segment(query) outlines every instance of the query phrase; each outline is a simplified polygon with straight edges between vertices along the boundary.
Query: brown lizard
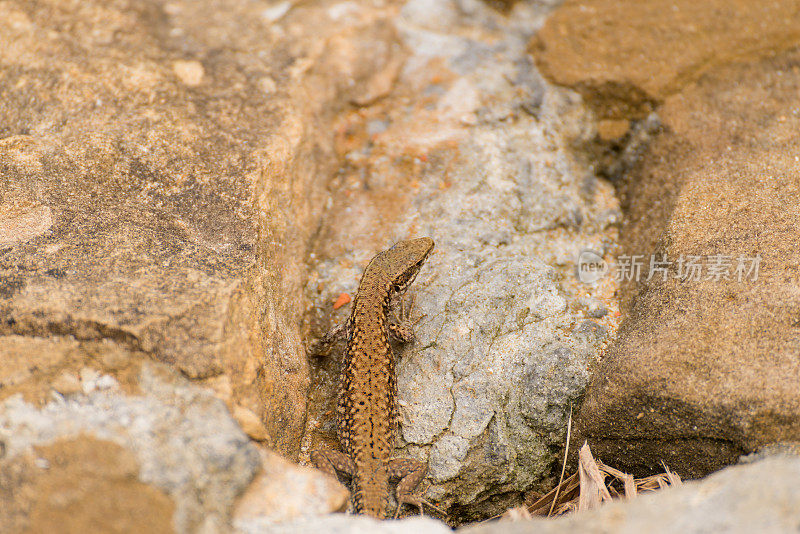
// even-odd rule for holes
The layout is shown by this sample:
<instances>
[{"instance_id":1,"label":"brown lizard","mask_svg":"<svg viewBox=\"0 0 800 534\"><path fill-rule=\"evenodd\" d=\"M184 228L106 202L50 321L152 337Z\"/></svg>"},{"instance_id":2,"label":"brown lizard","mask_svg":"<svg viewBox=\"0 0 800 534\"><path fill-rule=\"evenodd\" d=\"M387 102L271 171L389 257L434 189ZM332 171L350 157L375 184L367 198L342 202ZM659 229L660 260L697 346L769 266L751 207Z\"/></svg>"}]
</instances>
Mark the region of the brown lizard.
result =
<instances>
[{"instance_id":1,"label":"brown lizard","mask_svg":"<svg viewBox=\"0 0 800 534\"><path fill-rule=\"evenodd\" d=\"M397 390L394 358L388 336L407 342L413 340L413 331L410 326L393 323L388 316L393 298L401 297L416 276L434 246L433 240L426 237L400 242L375 256L365 269L348 319L343 326L335 328L318 342L318 346L327 345L344 335L348 341L341 375L337 409L339 438L343 452L317 450L311 453L311 460L320 469L334 476L338 471L351 477L353 511L385 519L390 479L399 479L396 490L397 506L396 518L403 503L416 504L422 510L422 504L432 505L412 492L426 475L428 465L412 459L390 457L395 445L395 435L399 414L396 403Z\"/></svg>"}]
</instances>

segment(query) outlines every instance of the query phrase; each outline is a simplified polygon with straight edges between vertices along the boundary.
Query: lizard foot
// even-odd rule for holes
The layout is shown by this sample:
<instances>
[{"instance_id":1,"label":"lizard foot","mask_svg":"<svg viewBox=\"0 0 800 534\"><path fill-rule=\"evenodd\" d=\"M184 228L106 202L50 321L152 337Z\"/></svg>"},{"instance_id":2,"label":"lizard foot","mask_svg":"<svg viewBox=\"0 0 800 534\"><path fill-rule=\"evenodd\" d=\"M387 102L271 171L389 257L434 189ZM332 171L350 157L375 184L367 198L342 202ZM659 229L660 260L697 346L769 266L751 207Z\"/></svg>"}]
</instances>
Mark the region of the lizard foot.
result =
<instances>
[{"instance_id":1,"label":"lizard foot","mask_svg":"<svg viewBox=\"0 0 800 534\"><path fill-rule=\"evenodd\" d=\"M352 477L356 471L355 464L349 456L339 451L323 450L313 450L310 455L311 462L318 469L338 479L337 473L342 473L348 477Z\"/></svg>"},{"instance_id":2,"label":"lizard foot","mask_svg":"<svg viewBox=\"0 0 800 534\"><path fill-rule=\"evenodd\" d=\"M423 498L412 493L425 476L427 472L427 465L419 461L407 458L396 458L389 461L388 466L389 474L390 478L399 479L396 490L397 508L394 517L396 520L404 504L416 505L420 510L420 515L423 515L423 505L426 505L435 510L444 516L447 516L445 512Z\"/></svg>"},{"instance_id":3,"label":"lizard foot","mask_svg":"<svg viewBox=\"0 0 800 534\"><path fill-rule=\"evenodd\" d=\"M415 320L411 321L411 313L415 304L416 297L412 296L409 300L399 298L399 304L393 309L391 319L389 322L389 332L393 339L402 343L410 343L415 340L414 327L425 315L421 316Z\"/></svg>"},{"instance_id":4,"label":"lizard foot","mask_svg":"<svg viewBox=\"0 0 800 534\"><path fill-rule=\"evenodd\" d=\"M424 515L423 505L426 505L440 514L444 517L446 516L446 512L437 507L427 500L421 497L413 495L406 495L408 496L398 497L398 505L393 519L397 519L404 503L417 506L419 509L420 515Z\"/></svg>"}]
</instances>

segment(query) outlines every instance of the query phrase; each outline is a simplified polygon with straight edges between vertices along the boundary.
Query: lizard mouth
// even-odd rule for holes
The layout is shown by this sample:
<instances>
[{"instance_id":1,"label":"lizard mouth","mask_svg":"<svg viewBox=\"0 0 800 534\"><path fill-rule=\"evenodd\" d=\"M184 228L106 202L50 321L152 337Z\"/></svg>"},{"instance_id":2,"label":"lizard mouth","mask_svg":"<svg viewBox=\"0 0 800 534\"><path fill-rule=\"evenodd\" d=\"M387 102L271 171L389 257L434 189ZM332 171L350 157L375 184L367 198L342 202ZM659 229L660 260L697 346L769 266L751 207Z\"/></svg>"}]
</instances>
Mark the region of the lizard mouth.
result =
<instances>
[{"instance_id":1,"label":"lizard mouth","mask_svg":"<svg viewBox=\"0 0 800 534\"><path fill-rule=\"evenodd\" d=\"M405 292L409 286L413 283L416 277L417 273L416 271L410 275L410 277L394 285L394 291L401 294Z\"/></svg>"},{"instance_id":2,"label":"lizard mouth","mask_svg":"<svg viewBox=\"0 0 800 534\"><path fill-rule=\"evenodd\" d=\"M427 258L428 254L427 254L411 267L405 271L394 285L394 292L403 294L409 286L413 283L417 276L423 263L424 263Z\"/></svg>"}]
</instances>

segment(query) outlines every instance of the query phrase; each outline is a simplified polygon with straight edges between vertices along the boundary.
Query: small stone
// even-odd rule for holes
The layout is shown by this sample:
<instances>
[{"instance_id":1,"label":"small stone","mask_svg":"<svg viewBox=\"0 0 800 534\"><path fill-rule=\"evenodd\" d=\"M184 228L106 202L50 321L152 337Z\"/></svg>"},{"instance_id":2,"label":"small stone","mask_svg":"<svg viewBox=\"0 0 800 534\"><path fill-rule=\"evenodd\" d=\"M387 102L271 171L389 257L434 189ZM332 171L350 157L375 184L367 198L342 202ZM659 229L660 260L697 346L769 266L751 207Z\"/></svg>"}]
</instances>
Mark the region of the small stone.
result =
<instances>
[{"instance_id":1,"label":"small stone","mask_svg":"<svg viewBox=\"0 0 800 534\"><path fill-rule=\"evenodd\" d=\"M107 375L101 375L95 382L95 387L99 390L106 390L116 388L118 384L117 380L113 376Z\"/></svg>"},{"instance_id":2,"label":"small stone","mask_svg":"<svg viewBox=\"0 0 800 534\"><path fill-rule=\"evenodd\" d=\"M125 368L130 362L130 352L120 347L116 346L109 350L103 353L100 359L105 370L112 371L116 371Z\"/></svg>"},{"instance_id":3,"label":"small stone","mask_svg":"<svg viewBox=\"0 0 800 534\"><path fill-rule=\"evenodd\" d=\"M270 439L269 435L266 428L258 416L252 411L241 406L235 406L233 410L233 416L244 432L252 439L258 441L266 441Z\"/></svg>"},{"instance_id":4,"label":"small stone","mask_svg":"<svg viewBox=\"0 0 800 534\"><path fill-rule=\"evenodd\" d=\"M601 141L608 142L617 141L626 135L630 128L630 122L627 120L600 120L597 125L598 135Z\"/></svg>"},{"instance_id":5,"label":"small stone","mask_svg":"<svg viewBox=\"0 0 800 534\"><path fill-rule=\"evenodd\" d=\"M235 527L243 532L253 531L247 527L265 523L281 522L304 517L318 516L343 510L349 499L349 493L346 488L333 478L315 469L295 465L274 453L262 452L262 471L254 480L236 505L233 518Z\"/></svg>"},{"instance_id":6,"label":"small stone","mask_svg":"<svg viewBox=\"0 0 800 534\"><path fill-rule=\"evenodd\" d=\"M173 64L173 71L180 80L185 84L193 87L199 85L201 82L205 73L202 64L197 61L175 61Z\"/></svg>"},{"instance_id":7,"label":"small stone","mask_svg":"<svg viewBox=\"0 0 800 534\"><path fill-rule=\"evenodd\" d=\"M83 367L80 372L80 376L82 391L86 394L90 393L97 389L97 382L101 375L97 370L87 367Z\"/></svg>"},{"instance_id":8,"label":"small stone","mask_svg":"<svg viewBox=\"0 0 800 534\"><path fill-rule=\"evenodd\" d=\"M593 321L587 320L581 323L575 330L575 334L581 336L589 338L599 338L603 337L606 333L606 329L601 325Z\"/></svg>"},{"instance_id":9,"label":"small stone","mask_svg":"<svg viewBox=\"0 0 800 534\"><path fill-rule=\"evenodd\" d=\"M51 384L53 389L64 396L74 394L81 391L81 383L77 376L73 373L68 371L64 371L55 378Z\"/></svg>"},{"instance_id":10,"label":"small stone","mask_svg":"<svg viewBox=\"0 0 800 534\"><path fill-rule=\"evenodd\" d=\"M284 1L275 4L268 8L264 9L261 13L262 18L271 23L277 22L279 20L291 9L292 3L288 1Z\"/></svg>"},{"instance_id":11,"label":"small stone","mask_svg":"<svg viewBox=\"0 0 800 534\"><path fill-rule=\"evenodd\" d=\"M588 317L599 319L604 317L610 312L604 305L600 304L595 307L590 307L587 312Z\"/></svg>"},{"instance_id":12,"label":"small stone","mask_svg":"<svg viewBox=\"0 0 800 534\"><path fill-rule=\"evenodd\" d=\"M264 76L259 81L259 86L262 91L266 94L270 94L275 92L277 88L277 85L274 79L268 76Z\"/></svg>"},{"instance_id":13,"label":"small stone","mask_svg":"<svg viewBox=\"0 0 800 534\"><path fill-rule=\"evenodd\" d=\"M46 206L38 206L12 213L4 213L0 212L0 245L6 246L21 242L25 242L43 234L51 228L53 222L50 208Z\"/></svg>"}]
</instances>

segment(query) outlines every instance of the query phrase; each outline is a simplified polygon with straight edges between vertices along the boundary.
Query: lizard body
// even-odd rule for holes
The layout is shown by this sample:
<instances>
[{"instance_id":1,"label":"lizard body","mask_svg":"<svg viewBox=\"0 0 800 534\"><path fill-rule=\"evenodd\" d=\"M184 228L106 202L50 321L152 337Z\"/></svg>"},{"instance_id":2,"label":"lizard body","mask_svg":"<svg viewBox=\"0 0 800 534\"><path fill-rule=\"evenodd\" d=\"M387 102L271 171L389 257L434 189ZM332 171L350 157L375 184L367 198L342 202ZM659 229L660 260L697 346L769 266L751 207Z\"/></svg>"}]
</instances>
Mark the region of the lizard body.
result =
<instances>
[{"instance_id":1,"label":"lizard body","mask_svg":"<svg viewBox=\"0 0 800 534\"><path fill-rule=\"evenodd\" d=\"M349 317L342 330L348 340L341 376L337 408L338 436L344 452L314 451L311 459L320 469L335 475L337 470L352 477L354 512L385 518L390 478L400 479L397 488L398 512L403 503L417 504L420 508L425 501L410 493L425 476L427 465L411 459L392 459L398 416L396 401L397 390L394 357L389 340L390 334L403 341L410 341L411 334L389 320L390 305L394 296L401 296L413 281L435 244L429 237L400 242L375 256L365 269Z\"/></svg>"}]
</instances>

